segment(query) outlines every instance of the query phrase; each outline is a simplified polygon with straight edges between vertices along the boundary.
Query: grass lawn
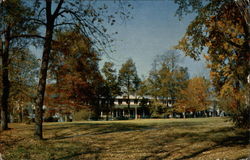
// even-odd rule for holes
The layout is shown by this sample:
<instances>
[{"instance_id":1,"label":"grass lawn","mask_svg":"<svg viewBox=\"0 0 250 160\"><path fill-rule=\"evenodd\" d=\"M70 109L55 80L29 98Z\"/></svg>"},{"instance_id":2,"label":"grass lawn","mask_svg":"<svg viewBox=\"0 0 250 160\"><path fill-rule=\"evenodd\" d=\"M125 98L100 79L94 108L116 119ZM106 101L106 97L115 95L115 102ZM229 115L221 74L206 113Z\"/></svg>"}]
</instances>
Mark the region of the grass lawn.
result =
<instances>
[{"instance_id":1,"label":"grass lawn","mask_svg":"<svg viewBox=\"0 0 250 160\"><path fill-rule=\"evenodd\" d=\"M34 125L20 124L10 124L11 130L5 131L0 133L0 152L5 160L20 160L24 159L41 160L75 160L80 159L93 160L97 159L106 160L149 160L172 159L178 160L185 159L241 159L249 157L250 151L249 137L250 135L249 130L235 129L230 121L229 123L226 118L199 118L195 119L156 119L119 121L89 121L58 123L44 123L44 141L33 140L33 131Z\"/></svg>"}]
</instances>

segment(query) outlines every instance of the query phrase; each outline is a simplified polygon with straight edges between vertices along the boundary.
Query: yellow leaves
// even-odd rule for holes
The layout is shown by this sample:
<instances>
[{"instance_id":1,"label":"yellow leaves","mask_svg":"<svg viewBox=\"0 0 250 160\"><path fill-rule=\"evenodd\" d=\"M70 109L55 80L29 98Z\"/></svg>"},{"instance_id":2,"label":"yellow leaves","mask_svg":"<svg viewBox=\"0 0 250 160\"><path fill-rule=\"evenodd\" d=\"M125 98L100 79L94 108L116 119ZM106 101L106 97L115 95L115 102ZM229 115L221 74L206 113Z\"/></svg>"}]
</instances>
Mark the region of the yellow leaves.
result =
<instances>
[{"instance_id":1,"label":"yellow leaves","mask_svg":"<svg viewBox=\"0 0 250 160\"><path fill-rule=\"evenodd\" d=\"M227 57L223 54L219 54L221 55L218 55L219 60L223 60Z\"/></svg>"},{"instance_id":2,"label":"yellow leaves","mask_svg":"<svg viewBox=\"0 0 250 160\"><path fill-rule=\"evenodd\" d=\"M179 44L173 48L176 49L186 51L187 47L186 48L188 41L187 43L188 39L186 34L179 42Z\"/></svg>"},{"instance_id":3,"label":"yellow leaves","mask_svg":"<svg viewBox=\"0 0 250 160\"><path fill-rule=\"evenodd\" d=\"M234 31L236 30L231 30L231 35L232 37L236 37L238 33L236 32Z\"/></svg>"},{"instance_id":4,"label":"yellow leaves","mask_svg":"<svg viewBox=\"0 0 250 160\"><path fill-rule=\"evenodd\" d=\"M232 113L234 113L238 112L238 107L240 107L240 105L245 103L246 102L245 95L244 91L242 91L236 88L234 88L233 83L233 82L228 81L230 82L225 83L222 87L219 94L218 99L219 97L219 105L226 110Z\"/></svg>"},{"instance_id":5,"label":"yellow leaves","mask_svg":"<svg viewBox=\"0 0 250 160\"><path fill-rule=\"evenodd\" d=\"M226 50L230 49L229 48L229 44L227 43L223 43L223 48Z\"/></svg>"},{"instance_id":6,"label":"yellow leaves","mask_svg":"<svg viewBox=\"0 0 250 160\"><path fill-rule=\"evenodd\" d=\"M242 66L238 66L240 67L236 67L238 68L236 69L238 74L244 74L244 67Z\"/></svg>"},{"instance_id":7,"label":"yellow leaves","mask_svg":"<svg viewBox=\"0 0 250 160\"><path fill-rule=\"evenodd\" d=\"M213 79L214 79L220 76L218 72L215 72L211 71L210 74L210 78Z\"/></svg>"},{"instance_id":8,"label":"yellow leaves","mask_svg":"<svg viewBox=\"0 0 250 160\"><path fill-rule=\"evenodd\" d=\"M239 38L231 38L231 41L239 45L243 45L244 41L243 39Z\"/></svg>"},{"instance_id":9,"label":"yellow leaves","mask_svg":"<svg viewBox=\"0 0 250 160\"><path fill-rule=\"evenodd\" d=\"M224 22L220 21L217 22L217 27L221 27L219 28L224 29L226 26Z\"/></svg>"},{"instance_id":10,"label":"yellow leaves","mask_svg":"<svg viewBox=\"0 0 250 160\"><path fill-rule=\"evenodd\" d=\"M212 64L208 63L207 66L207 68L212 68Z\"/></svg>"},{"instance_id":11,"label":"yellow leaves","mask_svg":"<svg viewBox=\"0 0 250 160\"><path fill-rule=\"evenodd\" d=\"M206 42L206 46L209 47L213 46L212 45L211 41L207 41L209 42Z\"/></svg>"},{"instance_id":12,"label":"yellow leaves","mask_svg":"<svg viewBox=\"0 0 250 160\"><path fill-rule=\"evenodd\" d=\"M223 97L231 95L233 92L233 88L231 84L232 83L227 83L224 85L223 86L220 91L220 97Z\"/></svg>"},{"instance_id":13,"label":"yellow leaves","mask_svg":"<svg viewBox=\"0 0 250 160\"><path fill-rule=\"evenodd\" d=\"M234 60L238 60L238 56L235 54L229 57L231 58L229 59Z\"/></svg>"},{"instance_id":14,"label":"yellow leaves","mask_svg":"<svg viewBox=\"0 0 250 160\"><path fill-rule=\"evenodd\" d=\"M223 70L225 72L231 72L230 66L228 65L224 67Z\"/></svg>"},{"instance_id":15,"label":"yellow leaves","mask_svg":"<svg viewBox=\"0 0 250 160\"><path fill-rule=\"evenodd\" d=\"M188 111L195 110L205 110L208 104L209 104L208 101L209 94L208 93L208 88L209 86L205 79L204 79L201 77L194 77L194 78L189 80L188 87L185 89L181 91L181 95L179 99L178 97L177 104L178 104L177 106L179 110L184 109Z\"/></svg>"},{"instance_id":16,"label":"yellow leaves","mask_svg":"<svg viewBox=\"0 0 250 160\"><path fill-rule=\"evenodd\" d=\"M225 66L222 70L223 72L223 76L226 77L232 77L233 72L231 70L229 65Z\"/></svg>"},{"instance_id":17,"label":"yellow leaves","mask_svg":"<svg viewBox=\"0 0 250 160\"><path fill-rule=\"evenodd\" d=\"M208 62L210 60L210 56L208 55L204 55L204 57Z\"/></svg>"}]
</instances>

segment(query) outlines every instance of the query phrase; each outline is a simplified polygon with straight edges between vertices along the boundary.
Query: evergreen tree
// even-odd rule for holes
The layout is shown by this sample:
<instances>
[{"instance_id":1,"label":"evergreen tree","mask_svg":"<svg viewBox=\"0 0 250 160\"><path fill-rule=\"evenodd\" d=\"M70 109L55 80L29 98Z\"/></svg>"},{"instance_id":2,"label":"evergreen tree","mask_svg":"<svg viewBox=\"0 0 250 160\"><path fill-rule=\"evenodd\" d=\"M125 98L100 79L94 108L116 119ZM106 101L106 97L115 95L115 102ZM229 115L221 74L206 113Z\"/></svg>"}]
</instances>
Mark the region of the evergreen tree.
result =
<instances>
[{"instance_id":1,"label":"evergreen tree","mask_svg":"<svg viewBox=\"0 0 250 160\"><path fill-rule=\"evenodd\" d=\"M105 62L103 67L102 70L103 73L105 78L104 77L105 90L105 94L103 94L105 98L105 107L107 116L112 108L113 107L115 98L120 94L120 88L118 82L118 78L116 74L116 70L114 68L114 64L111 62ZM108 120L108 115L107 117L106 119Z\"/></svg>"},{"instance_id":2,"label":"evergreen tree","mask_svg":"<svg viewBox=\"0 0 250 160\"><path fill-rule=\"evenodd\" d=\"M140 82L140 78L138 77L136 68L135 64L131 58L124 63L119 71L119 76L118 78L119 84L121 88L122 93L127 96L126 97L128 106L129 118L130 116L130 96L132 95L136 96L135 94L139 87Z\"/></svg>"}]
</instances>

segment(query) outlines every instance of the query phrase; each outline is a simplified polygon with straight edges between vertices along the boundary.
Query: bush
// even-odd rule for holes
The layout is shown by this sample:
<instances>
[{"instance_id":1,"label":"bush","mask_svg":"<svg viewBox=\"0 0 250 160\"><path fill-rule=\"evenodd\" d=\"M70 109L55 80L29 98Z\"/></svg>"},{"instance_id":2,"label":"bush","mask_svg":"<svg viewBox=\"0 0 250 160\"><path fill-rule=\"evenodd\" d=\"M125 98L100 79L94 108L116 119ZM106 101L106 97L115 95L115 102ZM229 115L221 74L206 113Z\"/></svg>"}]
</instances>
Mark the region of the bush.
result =
<instances>
[{"instance_id":1,"label":"bush","mask_svg":"<svg viewBox=\"0 0 250 160\"><path fill-rule=\"evenodd\" d=\"M87 120L91 117L91 111L86 109L82 110L79 111L74 113L73 118L74 121L78 121Z\"/></svg>"},{"instance_id":2,"label":"bush","mask_svg":"<svg viewBox=\"0 0 250 160\"><path fill-rule=\"evenodd\" d=\"M237 92L231 88L227 87L229 88L224 89L224 95L220 97L219 102L220 107L230 115L233 122L235 123L236 127L245 128L250 128L250 87L249 85Z\"/></svg>"},{"instance_id":3,"label":"bush","mask_svg":"<svg viewBox=\"0 0 250 160\"><path fill-rule=\"evenodd\" d=\"M238 114L234 114L232 115L232 119L236 126L242 128L246 128L250 129L250 108L248 105L246 108L240 109L239 113Z\"/></svg>"},{"instance_id":4,"label":"bush","mask_svg":"<svg viewBox=\"0 0 250 160\"><path fill-rule=\"evenodd\" d=\"M129 118L128 117L120 116L118 117L113 118L116 120L128 120Z\"/></svg>"},{"instance_id":5,"label":"bush","mask_svg":"<svg viewBox=\"0 0 250 160\"><path fill-rule=\"evenodd\" d=\"M58 118L55 118L51 116L46 118L43 120L46 122L58 122Z\"/></svg>"}]
</instances>

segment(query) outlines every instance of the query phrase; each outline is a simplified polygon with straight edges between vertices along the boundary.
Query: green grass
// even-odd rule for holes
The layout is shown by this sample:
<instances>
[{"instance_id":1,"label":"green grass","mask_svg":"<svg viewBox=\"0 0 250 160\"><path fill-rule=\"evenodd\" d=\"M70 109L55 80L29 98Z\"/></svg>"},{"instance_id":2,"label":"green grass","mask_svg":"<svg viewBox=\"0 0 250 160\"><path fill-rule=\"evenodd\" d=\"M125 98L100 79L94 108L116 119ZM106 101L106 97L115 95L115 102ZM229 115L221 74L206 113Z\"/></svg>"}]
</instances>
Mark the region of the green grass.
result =
<instances>
[{"instance_id":1,"label":"green grass","mask_svg":"<svg viewBox=\"0 0 250 160\"><path fill-rule=\"evenodd\" d=\"M189 159L239 159L246 158L250 155L249 134L249 130L238 129L234 128L231 122L228 122L226 118L199 118L195 119L158 119L140 120L118 121L88 121L64 123L44 123L44 136L45 140L41 141L33 139L33 125L19 124L10 124L11 130L0 133L0 150L5 160L20 160L24 159L41 160L70 160L85 159L93 160L97 159L106 160L118 160L122 159L141 160L176 159L174 160Z\"/></svg>"}]
</instances>

